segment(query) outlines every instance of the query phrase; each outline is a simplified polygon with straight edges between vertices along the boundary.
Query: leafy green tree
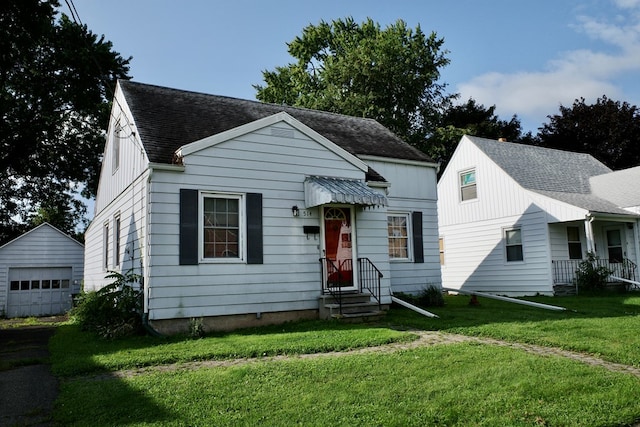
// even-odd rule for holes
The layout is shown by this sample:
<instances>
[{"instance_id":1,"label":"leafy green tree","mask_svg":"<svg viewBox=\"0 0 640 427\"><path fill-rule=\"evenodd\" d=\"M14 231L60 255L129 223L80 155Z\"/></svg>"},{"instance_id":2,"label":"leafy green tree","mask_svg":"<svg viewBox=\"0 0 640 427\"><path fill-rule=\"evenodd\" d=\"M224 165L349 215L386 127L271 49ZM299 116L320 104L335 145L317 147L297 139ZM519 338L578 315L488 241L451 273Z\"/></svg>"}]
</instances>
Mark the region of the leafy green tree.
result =
<instances>
[{"instance_id":1,"label":"leafy green tree","mask_svg":"<svg viewBox=\"0 0 640 427\"><path fill-rule=\"evenodd\" d=\"M512 142L530 142L533 138L530 133L522 135L521 123L515 114L509 121L499 119L495 112L496 106L486 107L481 104L477 104L475 100L470 99L464 104L451 106L444 112L438 125L428 140L432 156L440 163L441 171L443 171L463 135L468 135L494 139L503 138Z\"/></svg>"},{"instance_id":2,"label":"leafy green tree","mask_svg":"<svg viewBox=\"0 0 640 427\"><path fill-rule=\"evenodd\" d=\"M113 51L111 42L95 35L85 26L73 22L65 15L59 16L57 10L60 6L58 0L3 0L0 4L0 241L7 241L40 219L47 218L63 231L71 233L86 211L86 207L73 196L79 189L86 198L95 195L100 168L100 163L113 89L118 78L127 78L130 60Z\"/></svg>"},{"instance_id":3,"label":"leafy green tree","mask_svg":"<svg viewBox=\"0 0 640 427\"><path fill-rule=\"evenodd\" d=\"M609 167L615 170L627 168L640 165L640 111L635 105L631 105L626 102L615 101L604 96L592 104L586 104L584 98L576 99L571 107L560 106L560 114L549 116L549 123L544 124L537 136L536 144L545 147L577 152L589 153Z\"/></svg>"},{"instance_id":4,"label":"leafy green tree","mask_svg":"<svg viewBox=\"0 0 640 427\"><path fill-rule=\"evenodd\" d=\"M404 21L400 20L384 29L370 19L358 24L350 17L305 27L300 35L288 44L288 52L296 61L285 66L276 67L274 71L263 71L264 85L254 85L258 99L265 102L278 103L376 119L406 141L430 153L425 141L439 121L440 114L450 105L452 96L445 94L445 85L439 82L441 68L449 63L442 48L444 41L433 33L426 36L418 25L415 29L410 29Z\"/></svg>"}]
</instances>

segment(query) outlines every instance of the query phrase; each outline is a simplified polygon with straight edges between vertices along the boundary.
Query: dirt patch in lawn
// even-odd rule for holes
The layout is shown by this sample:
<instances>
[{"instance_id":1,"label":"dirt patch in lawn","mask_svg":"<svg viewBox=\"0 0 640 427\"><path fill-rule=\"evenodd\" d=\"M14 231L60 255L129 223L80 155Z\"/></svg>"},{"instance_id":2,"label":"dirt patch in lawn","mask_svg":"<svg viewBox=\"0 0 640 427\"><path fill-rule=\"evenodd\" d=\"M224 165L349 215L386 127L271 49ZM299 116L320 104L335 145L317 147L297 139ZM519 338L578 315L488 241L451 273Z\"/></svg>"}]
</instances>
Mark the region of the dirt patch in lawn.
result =
<instances>
[{"instance_id":1,"label":"dirt patch in lawn","mask_svg":"<svg viewBox=\"0 0 640 427\"><path fill-rule=\"evenodd\" d=\"M363 354L375 352L390 352L434 345L442 345L465 342L473 342L490 345L496 345L519 349L541 356L557 356L576 360L589 365L602 367L611 371L630 374L640 378L640 368L606 361L587 354L555 348L534 345L509 342L487 338L472 337L435 331L410 331L418 335L418 339L410 342L389 344L346 351L292 355L283 355L258 358L244 358L240 359L187 362L111 372L112 373L84 377L93 380L130 377L150 372L196 369L208 367L226 367L254 363L298 358L302 359L326 357L337 357L356 354Z\"/></svg>"}]
</instances>

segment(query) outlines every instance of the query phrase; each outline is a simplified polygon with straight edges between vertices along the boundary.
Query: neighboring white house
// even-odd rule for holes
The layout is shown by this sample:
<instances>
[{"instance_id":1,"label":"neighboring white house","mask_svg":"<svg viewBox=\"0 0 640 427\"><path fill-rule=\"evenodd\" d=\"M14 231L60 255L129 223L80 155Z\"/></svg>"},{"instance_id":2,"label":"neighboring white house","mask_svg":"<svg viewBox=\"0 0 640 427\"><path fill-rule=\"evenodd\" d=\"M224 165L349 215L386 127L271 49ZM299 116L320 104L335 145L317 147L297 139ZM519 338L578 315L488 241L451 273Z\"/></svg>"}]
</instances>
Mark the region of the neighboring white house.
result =
<instances>
[{"instance_id":1,"label":"neighboring white house","mask_svg":"<svg viewBox=\"0 0 640 427\"><path fill-rule=\"evenodd\" d=\"M152 327L164 333L186 330L190 318L203 318L206 329L224 329L319 316L323 294L357 292L373 295L372 301L383 307L391 303L390 291L418 292L429 284L440 284L436 198L436 165L429 157L410 146L374 120L120 81L117 85L95 206L95 216L86 233L85 290L104 287L106 270L133 271L143 277L144 310Z\"/></svg>"},{"instance_id":2,"label":"neighboring white house","mask_svg":"<svg viewBox=\"0 0 640 427\"><path fill-rule=\"evenodd\" d=\"M614 172L590 155L464 136L438 182L438 208L443 286L458 289L481 291L513 296L539 294L554 295L554 287L572 284L578 263L592 251L618 276L634 277L640 254L639 239L640 187L636 184L640 178L640 167Z\"/></svg>"},{"instance_id":3,"label":"neighboring white house","mask_svg":"<svg viewBox=\"0 0 640 427\"><path fill-rule=\"evenodd\" d=\"M62 314L71 308L72 302L71 295L79 292L83 275L84 245L47 223L44 223L0 247L0 316L15 317L41 316Z\"/></svg>"}]
</instances>

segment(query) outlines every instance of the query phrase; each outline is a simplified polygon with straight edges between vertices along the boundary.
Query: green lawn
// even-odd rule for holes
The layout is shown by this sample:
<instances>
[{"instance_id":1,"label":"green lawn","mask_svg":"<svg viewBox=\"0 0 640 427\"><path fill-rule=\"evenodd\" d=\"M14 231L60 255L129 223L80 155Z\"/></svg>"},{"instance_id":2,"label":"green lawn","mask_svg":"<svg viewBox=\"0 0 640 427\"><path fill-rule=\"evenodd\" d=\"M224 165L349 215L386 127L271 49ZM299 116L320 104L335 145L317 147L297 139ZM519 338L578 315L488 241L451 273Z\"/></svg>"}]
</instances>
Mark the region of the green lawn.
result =
<instances>
[{"instance_id":1,"label":"green lawn","mask_svg":"<svg viewBox=\"0 0 640 427\"><path fill-rule=\"evenodd\" d=\"M75 325L61 325L51 344L53 369L63 380L54 416L60 425L174 425L178 426L271 425L386 425L595 426L627 425L640 420L640 379L560 357L541 356L510 348L474 343L448 344L392 352L352 353L328 357L302 358L295 355L346 350L414 339L411 329L435 330L578 350L629 365L640 366L640 296L609 295L604 297L534 298L540 302L564 306L574 311L554 312L480 298L480 307L468 306L469 296L446 297L446 307L429 309L441 317L431 320L404 309L393 308L381 325L344 325L332 322L305 322L194 339L174 338L166 340L148 337L116 341L101 341L79 331ZM255 358L243 364L171 370L153 370L126 378L104 375L97 377L76 375L177 362L233 358ZM275 355L293 355L285 359L266 357Z\"/></svg>"}]
</instances>

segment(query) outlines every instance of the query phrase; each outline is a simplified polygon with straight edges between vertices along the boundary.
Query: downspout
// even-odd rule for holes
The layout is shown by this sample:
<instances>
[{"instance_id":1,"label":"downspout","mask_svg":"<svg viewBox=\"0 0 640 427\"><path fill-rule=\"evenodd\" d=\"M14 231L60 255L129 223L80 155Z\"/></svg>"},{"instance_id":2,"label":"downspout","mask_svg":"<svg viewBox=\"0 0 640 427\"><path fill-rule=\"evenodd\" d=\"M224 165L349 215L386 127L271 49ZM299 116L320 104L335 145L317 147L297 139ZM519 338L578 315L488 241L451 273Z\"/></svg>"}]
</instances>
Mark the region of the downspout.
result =
<instances>
[{"instance_id":1,"label":"downspout","mask_svg":"<svg viewBox=\"0 0 640 427\"><path fill-rule=\"evenodd\" d=\"M593 227L592 223L596 218L590 213L585 214L585 222L584 220L585 227L585 231L587 243L587 252L596 255L596 251L593 231Z\"/></svg>"},{"instance_id":2,"label":"downspout","mask_svg":"<svg viewBox=\"0 0 640 427\"><path fill-rule=\"evenodd\" d=\"M539 308L550 310L559 311L565 311L568 310L564 307L557 306L540 303L508 297L498 295L490 294L486 292L481 292L450 288L442 287L443 290L465 294L473 296L478 296L502 301L524 305Z\"/></svg>"},{"instance_id":3,"label":"downspout","mask_svg":"<svg viewBox=\"0 0 640 427\"><path fill-rule=\"evenodd\" d=\"M393 297L393 292L390 291L392 302L396 303L412 310L427 317L433 318L437 318L440 317L435 314L418 307L400 299L394 296Z\"/></svg>"}]
</instances>

